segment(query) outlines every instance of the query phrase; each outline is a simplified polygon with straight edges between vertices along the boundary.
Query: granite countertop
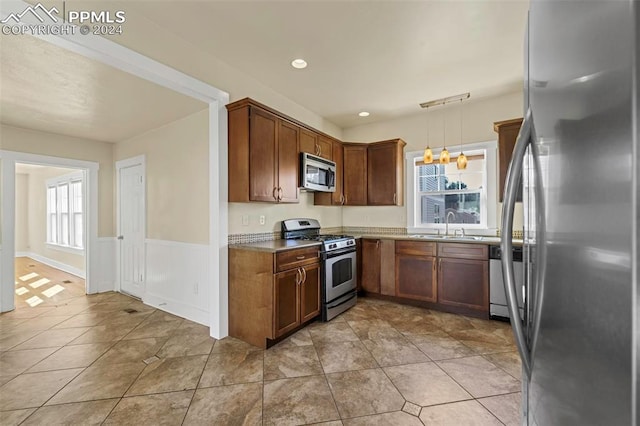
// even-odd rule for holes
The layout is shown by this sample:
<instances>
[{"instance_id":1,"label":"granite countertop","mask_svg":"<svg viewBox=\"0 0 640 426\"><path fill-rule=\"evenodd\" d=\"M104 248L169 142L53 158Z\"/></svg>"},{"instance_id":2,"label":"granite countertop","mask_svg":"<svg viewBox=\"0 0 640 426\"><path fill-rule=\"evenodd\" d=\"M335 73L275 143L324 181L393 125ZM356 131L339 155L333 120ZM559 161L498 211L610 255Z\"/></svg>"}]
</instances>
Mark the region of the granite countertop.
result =
<instances>
[{"instance_id":1,"label":"granite countertop","mask_svg":"<svg viewBox=\"0 0 640 426\"><path fill-rule=\"evenodd\" d=\"M229 245L229 248L243 249L248 250L272 252L273 253L281 251L305 247L316 246L320 246L321 243L316 241L286 240L279 239L281 240L276 240L260 242L251 243L233 244Z\"/></svg>"},{"instance_id":2,"label":"granite countertop","mask_svg":"<svg viewBox=\"0 0 640 426\"><path fill-rule=\"evenodd\" d=\"M500 245L500 237L483 236L479 239L447 237L449 238L439 238L435 236L416 234L405 235L393 234L354 234L354 238L365 238L395 240L406 241L419 241L449 243L462 243L492 245ZM269 241L251 243L231 244L229 248L271 252L273 253L293 249L312 246L318 246L322 243L314 241L286 240L281 239ZM513 246L520 246L524 243L522 239L513 239Z\"/></svg>"},{"instance_id":3,"label":"granite countertop","mask_svg":"<svg viewBox=\"0 0 640 426\"><path fill-rule=\"evenodd\" d=\"M500 245L500 238L492 236L482 236L478 239L466 238L457 238L453 237L444 238L433 235L433 236L426 234L410 234L406 235L390 234L359 234L354 236L358 238L389 239L395 240L414 241L457 243L486 244L484 245ZM518 246L523 244L523 240L519 239L513 239L513 245Z\"/></svg>"}]
</instances>

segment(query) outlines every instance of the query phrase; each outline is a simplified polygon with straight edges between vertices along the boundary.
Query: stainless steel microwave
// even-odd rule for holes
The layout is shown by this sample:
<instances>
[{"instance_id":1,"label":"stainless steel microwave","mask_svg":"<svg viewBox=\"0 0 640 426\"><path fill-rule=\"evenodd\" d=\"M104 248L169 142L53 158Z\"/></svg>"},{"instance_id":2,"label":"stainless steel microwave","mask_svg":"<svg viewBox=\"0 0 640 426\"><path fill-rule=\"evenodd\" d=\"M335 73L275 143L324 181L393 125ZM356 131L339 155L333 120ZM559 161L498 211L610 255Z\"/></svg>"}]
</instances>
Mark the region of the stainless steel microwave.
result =
<instances>
[{"instance_id":1,"label":"stainless steel microwave","mask_svg":"<svg viewBox=\"0 0 640 426\"><path fill-rule=\"evenodd\" d=\"M335 192L336 164L332 161L303 152L300 155L301 162L300 173L300 187L310 191L329 192Z\"/></svg>"}]
</instances>

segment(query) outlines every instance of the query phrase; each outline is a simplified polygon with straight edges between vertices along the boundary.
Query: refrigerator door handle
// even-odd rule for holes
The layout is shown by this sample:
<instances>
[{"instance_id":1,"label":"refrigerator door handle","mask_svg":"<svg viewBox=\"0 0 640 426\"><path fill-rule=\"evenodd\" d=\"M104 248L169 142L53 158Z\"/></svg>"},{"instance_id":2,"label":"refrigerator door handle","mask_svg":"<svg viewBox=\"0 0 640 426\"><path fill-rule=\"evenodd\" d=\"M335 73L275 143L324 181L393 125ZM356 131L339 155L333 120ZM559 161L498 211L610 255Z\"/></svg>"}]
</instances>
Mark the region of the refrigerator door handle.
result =
<instances>
[{"instance_id":1,"label":"refrigerator door handle","mask_svg":"<svg viewBox=\"0 0 640 426\"><path fill-rule=\"evenodd\" d=\"M527 112L517 137L508 171L506 176L502 210L501 235L502 268L509 312L517 346L522 360L523 367L529 378L531 373L531 356L522 322L519 315L512 251L513 246L512 241L514 210L518 188L517 186L522 173L523 163L527 148L533 139L533 121L530 107Z\"/></svg>"}]
</instances>

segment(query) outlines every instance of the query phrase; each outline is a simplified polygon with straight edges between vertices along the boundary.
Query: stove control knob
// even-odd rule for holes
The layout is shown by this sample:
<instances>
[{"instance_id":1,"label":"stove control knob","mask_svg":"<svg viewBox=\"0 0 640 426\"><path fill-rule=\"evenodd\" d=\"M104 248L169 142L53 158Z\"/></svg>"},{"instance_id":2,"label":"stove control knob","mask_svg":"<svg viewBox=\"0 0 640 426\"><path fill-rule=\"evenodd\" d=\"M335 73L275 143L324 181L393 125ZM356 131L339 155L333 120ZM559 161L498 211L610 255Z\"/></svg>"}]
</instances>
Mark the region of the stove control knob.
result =
<instances>
[{"instance_id":1,"label":"stove control knob","mask_svg":"<svg viewBox=\"0 0 640 426\"><path fill-rule=\"evenodd\" d=\"M347 245L353 245L356 243L352 240L348 240L350 241L347 241Z\"/></svg>"},{"instance_id":2,"label":"stove control knob","mask_svg":"<svg viewBox=\"0 0 640 426\"><path fill-rule=\"evenodd\" d=\"M337 248L337 245L334 243L329 245L329 249L333 249Z\"/></svg>"}]
</instances>

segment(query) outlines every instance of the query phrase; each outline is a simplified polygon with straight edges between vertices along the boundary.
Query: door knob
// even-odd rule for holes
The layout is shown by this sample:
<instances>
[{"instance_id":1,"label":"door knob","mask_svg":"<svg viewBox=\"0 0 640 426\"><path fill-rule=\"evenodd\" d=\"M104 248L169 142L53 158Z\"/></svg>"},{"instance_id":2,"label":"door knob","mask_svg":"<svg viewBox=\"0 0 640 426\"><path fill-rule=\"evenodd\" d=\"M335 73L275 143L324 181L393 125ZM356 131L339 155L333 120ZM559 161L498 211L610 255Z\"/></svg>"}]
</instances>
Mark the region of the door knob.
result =
<instances>
[{"instance_id":1,"label":"door knob","mask_svg":"<svg viewBox=\"0 0 640 426\"><path fill-rule=\"evenodd\" d=\"M125 236L121 235L117 237L118 240L122 240L125 238L123 237Z\"/></svg>"}]
</instances>

